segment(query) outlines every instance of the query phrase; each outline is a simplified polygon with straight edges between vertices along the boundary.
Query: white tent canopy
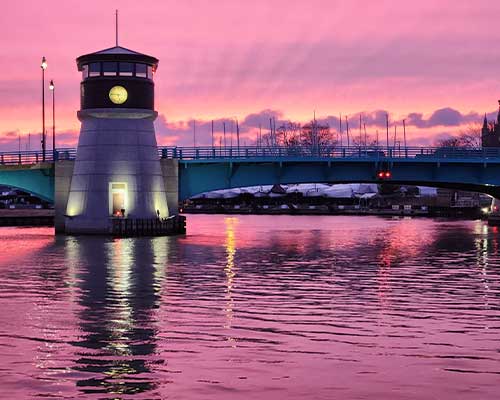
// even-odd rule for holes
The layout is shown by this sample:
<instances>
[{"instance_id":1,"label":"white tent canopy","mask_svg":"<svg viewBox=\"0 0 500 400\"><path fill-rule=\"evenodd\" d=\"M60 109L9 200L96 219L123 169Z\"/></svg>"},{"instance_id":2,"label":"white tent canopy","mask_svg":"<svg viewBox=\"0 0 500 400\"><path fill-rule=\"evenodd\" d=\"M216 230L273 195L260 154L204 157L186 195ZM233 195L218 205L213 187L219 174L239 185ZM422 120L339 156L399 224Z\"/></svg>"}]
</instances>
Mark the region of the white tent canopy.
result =
<instances>
[{"instance_id":1,"label":"white tent canopy","mask_svg":"<svg viewBox=\"0 0 500 400\"><path fill-rule=\"evenodd\" d=\"M378 194L378 184L337 184L333 185L320 183L314 184L307 184L300 184L280 185L286 192L286 194L296 193L300 193L305 197L351 198L370 198ZM247 193L252 194L256 197L283 197L285 194L271 192L273 185L263 185L261 186L253 186L249 187L228 189L202 193L192 197L192 199L206 198L208 199L229 198L233 198L243 193ZM428 187L418 186L420 196L437 196L437 189Z\"/></svg>"}]
</instances>

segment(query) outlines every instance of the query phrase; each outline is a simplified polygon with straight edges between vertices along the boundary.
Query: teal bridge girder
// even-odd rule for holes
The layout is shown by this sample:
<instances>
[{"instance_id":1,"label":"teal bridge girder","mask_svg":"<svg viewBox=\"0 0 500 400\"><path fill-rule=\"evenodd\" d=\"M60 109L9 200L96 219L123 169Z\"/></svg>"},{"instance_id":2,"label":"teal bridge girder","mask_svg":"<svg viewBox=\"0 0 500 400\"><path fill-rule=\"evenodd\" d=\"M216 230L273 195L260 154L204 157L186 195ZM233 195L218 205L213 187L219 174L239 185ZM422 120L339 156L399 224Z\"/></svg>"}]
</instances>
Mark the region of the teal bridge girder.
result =
<instances>
[{"instance_id":1,"label":"teal bridge girder","mask_svg":"<svg viewBox=\"0 0 500 400\"><path fill-rule=\"evenodd\" d=\"M215 190L264 185L310 183L387 183L437 187L482 192L500 199L500 161L496 163L448 161L434 162L430 161L388 160L386 166L376 161L350 160L299 160L289 159L280 161L261 159L257 160L220 160L216 161L204 160L179 160L179 199L184 200L201 193ZM382 169L391 171L391 180L379 180L376 173Z\"/></svg>"},{"instance_id":2,"label":"teal bridge girder","mask_svg":"<svg viewBox=\"0 0 500 400\"><path fill-rule=\"evenodd\" d=\"M3 185L17 188L27 192L41 199L51 203L54 201L55 188L54 169L54 164L51 162L47 162L29 165L4 166L0 167L0 185Z\"/></svg>"},{"instance_id":3,"label":"teal bridge girder","mask_svg":"<svg viewBox=\"0 0 500 400\"><path fill-rule=\"evenodd\" d=\"M178 160L178 179L179 201L201 193L215 190L264 185L307 183L380 183L376 173L381 170L391 170L391 179L382 182L450 188L483 192L500 199L500 148L485 148L481 149L416 147L399 148L367 147L302 147L288 148L275 146L268 148L248 146L244 147L158 147L159 158ZM54 201L54 161L75 160L76 151L73 147L47 152L44 163L41 152L0 152L0 184L20 188L48 201Z\"/></svg>"},{"instance_id":4,"label":"teal bridge girder","mask_svg":"<svg viewBox=\"0 0 500 400\"><path fill-rule=\"evenodd\" d=\"M314 149L308 148L264 148L248 147L227 149L210 147L212 148L163 148L162 157L178 159L179 165L179 199L184 200L198 194L215 190L264 185L310 183L389 183L438 187L481 192L500 198L500 148L486 148L488 149L412 147L405 148L359 147L341 147ZM380 170L390 170L392 179L381 181L377 175Z\"/></svg>"}]
</instances>

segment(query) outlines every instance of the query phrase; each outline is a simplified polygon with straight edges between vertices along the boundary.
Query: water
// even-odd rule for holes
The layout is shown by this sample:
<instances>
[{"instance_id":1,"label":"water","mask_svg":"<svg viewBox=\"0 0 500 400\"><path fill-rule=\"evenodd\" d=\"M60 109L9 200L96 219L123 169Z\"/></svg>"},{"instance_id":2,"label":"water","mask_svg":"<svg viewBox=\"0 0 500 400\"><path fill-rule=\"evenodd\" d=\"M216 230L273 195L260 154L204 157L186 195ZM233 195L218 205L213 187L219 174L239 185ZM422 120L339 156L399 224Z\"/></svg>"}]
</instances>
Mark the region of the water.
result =
<instances>
[{"instance_id":1,"label":"water","mask_svg":"<svg viewBox=\"0 0 500 400\"><path fill-rule=\"evenodd\" d=\"M188 237L116 240L87 237L54 237L51 228L0 228L0 398L181 399L497 399L500 380L500 259L498 252L500 233L479 221L435 221L428 219L385 219L373 217L211 216L189 215Z\"/></svg>"}]
</instances>

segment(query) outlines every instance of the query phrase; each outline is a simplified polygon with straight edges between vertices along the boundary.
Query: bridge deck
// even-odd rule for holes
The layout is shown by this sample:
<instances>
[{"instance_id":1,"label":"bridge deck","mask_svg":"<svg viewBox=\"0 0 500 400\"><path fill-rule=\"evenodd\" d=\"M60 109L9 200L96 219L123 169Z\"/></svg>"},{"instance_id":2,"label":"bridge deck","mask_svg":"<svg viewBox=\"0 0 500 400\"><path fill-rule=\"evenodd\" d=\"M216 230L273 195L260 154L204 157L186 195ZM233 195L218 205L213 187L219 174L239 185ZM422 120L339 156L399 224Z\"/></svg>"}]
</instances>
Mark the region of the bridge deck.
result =
<instances>
[{"instance_id":1,"label":"bridge deck","mask_svg":"<svg viewBox=\"0 0 500 400\"><path fill-rule=\"evenodd\" d=\"M327 161L331 162L339 160L356 162L361 161L402 161L435 162L439 161L458 162L481 162L496 163L500 162L500 148L481 148L477 149L465 148L409 147L365 147L361 146L353 147L327 146L315 148L305 146L289 147L276 146L272 147L245 146L244 147L158 147L159 158L166 158L198 162L225 162L242 160L267 162L291 161L296 162L305 161L309 162L320 161ZM0 165L30 165L39 163L43 161L50 162L62 160L74 160L76 156L76 148L59 148L55 152L49 151L44 159L42 151L0 152Z\"/></svg>"},{"instance_id":2,"label":"bridge deck","mask_svg":"<svg viewBox=\"0 0 500 400\"><path fill-rule=\"evenodd\" d=\"M500 148L475 149L418 147L399 148L329 147L322 148L298 147L287 148L281 147L266 148L262 147L219 148L211 147L158 147L159 158L178 161L181 167L177 169L176 162L172 162L169 187L182 200L203 192L215 190L258 185L321 182L333 183L368 182L380 183L380 170L390 171L390 178L384 180L397 184L402 184L443 187L484 192L500 198ZM0 156L0 184L20 188L49 201L54 199L55 187L62 182L56 183L55 170L64 164L52 162L63 160L76 160L76 149L70 148L47 153L46 163L38 162L43 158L41 152L3 152Z\"/></svg>"}]
</instances>

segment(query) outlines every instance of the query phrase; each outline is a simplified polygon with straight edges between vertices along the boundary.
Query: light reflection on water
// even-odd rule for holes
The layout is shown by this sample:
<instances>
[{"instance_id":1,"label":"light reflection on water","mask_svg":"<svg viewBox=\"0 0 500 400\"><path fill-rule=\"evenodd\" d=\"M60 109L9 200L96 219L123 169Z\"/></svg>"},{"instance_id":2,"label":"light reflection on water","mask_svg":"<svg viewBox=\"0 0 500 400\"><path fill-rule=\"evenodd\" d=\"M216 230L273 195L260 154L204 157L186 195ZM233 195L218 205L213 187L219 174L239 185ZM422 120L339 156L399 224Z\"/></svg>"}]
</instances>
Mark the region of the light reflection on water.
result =
<instances>
[{"instance_id":1,"label":"light reflection on water","mask_svg":"<svg viewBox=\"0 0 500 400\"><path fill-rule=\"evenodd\" d=\"M498 254L498 230L478 221L434 221L427 219L383 219L367 217L209 216L188 216L188 237L122 239L118 240L90 237L54 237L50 228L0 228L0 281L0 385L3 398L135 398L142 399L243 398L342 398L427 399L432 398L497 399L500 370L500 258Z\"/></svg>"}]
</instances>

